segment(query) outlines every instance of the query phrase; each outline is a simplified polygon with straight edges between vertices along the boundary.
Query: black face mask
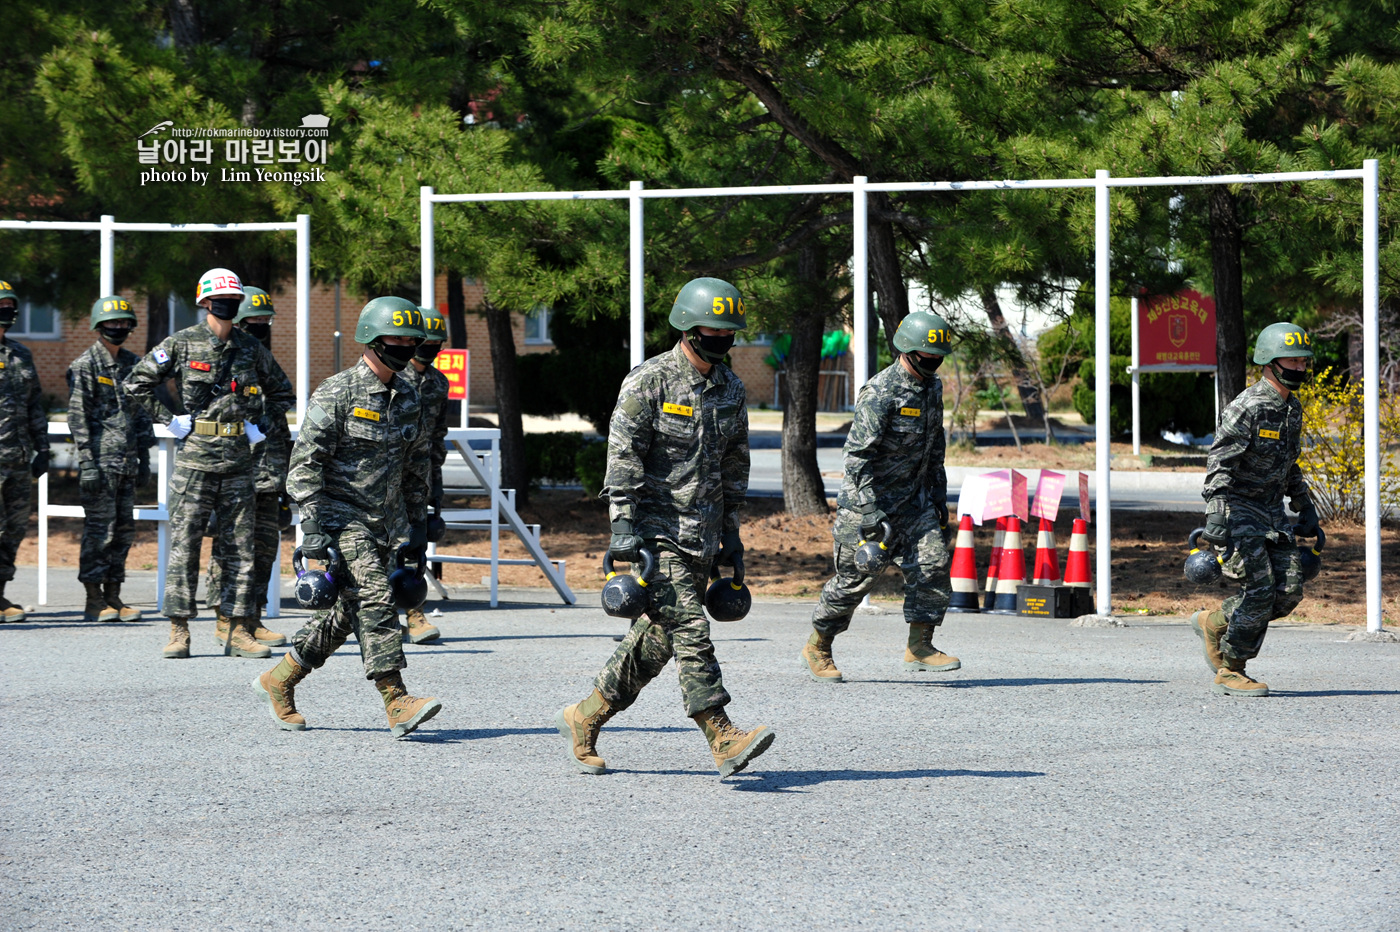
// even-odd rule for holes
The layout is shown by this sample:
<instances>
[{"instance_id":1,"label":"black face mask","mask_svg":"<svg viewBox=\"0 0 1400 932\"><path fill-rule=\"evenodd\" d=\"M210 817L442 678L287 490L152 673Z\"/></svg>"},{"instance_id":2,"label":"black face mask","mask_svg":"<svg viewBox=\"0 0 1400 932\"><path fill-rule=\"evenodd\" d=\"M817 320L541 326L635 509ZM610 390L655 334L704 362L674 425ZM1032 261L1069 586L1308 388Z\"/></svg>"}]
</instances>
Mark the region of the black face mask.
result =
<instances>
[{"instance_id":1,"label":"black face mask","mask_svg":"<svg viewBox=\"0 0 1400 932\"><path fill-rule=\"evenodd\" d=\"M119 345L127 339L131 332L131 328L115 327L111 327L103 325L99 325L98 329L103 339L115 345Z\"/></svg>"},{"instance_id":2,"label":"black face mask","mask_svg":"<svg viewBox=\"0 0 1400 932\"><path fill-rule=\"evenodd\" d=\"M231 321L237 315L242 299L234 298L215 297L210 299L210 307L209 312L218 319Z\"/></svg>"},{"instance_id":3,"label":"black face mask","mask_svg":"<svg viewBox=\"0 0 1400 932\"><path fill-rule=\"evenodd\" d=\"M395 372L400 372L404 370L417 351L417 347L413 345L388 345L377 340L372 346L381 361L391 370Z\"/></svg>"},{"instance_id":4,"label":"black face mask","mask_svg":"<svg viewBox=\"0 0 1400 932\"><path fill-rule=\"evenodd\" d=\"M426 365L432 365L442 346L441 342L425 342L418 347L414 357L417 361Z\"/></svg>"},{"instance_id":5,"label":"black face mask","mask_svg":"<svg viewBox=\"0 0 1400 932\"><path fill-rule=\"evenodd\" d=\"M702 360L713 365L720 363L729 352L735 341L735 336L732 331L718 336L709 336L700 334L698 330L693 330L687 333L686 338Z\"/></svg>"},{"instance_id":6,"label":"black face mask","mask_svg":"<svg viewBox=\"0 0 1400 932\"><path fill-rule=\"evenodd\" d=\"M1299 390L1307 380L1309 373L1309 369L1296 370L1284 368L1276 361L1272 361L1270 366L1280 384L1288 390L1293 391Z\"/></svg>"},{"instance_id":7,"label":"black face mask","mask_svg":"<svg viewBox=\"0 0 1400 932\"><path fill-rule=\"evenodd\" d=\"M260 341L266 348L270 348L271 322L259 323L246 322L243 327L248 333Z\"/></svg>"},{"instance_id":8,"label":"black face mask","mask_svg":"<svg viewBox=\"0 0 1400 932\"><path fill-rule=\"evenodd\" d=\"M914 353L907 353L906 357L919 375L926 378L934 376L941 365L944 357L937 355L926 358Z\"/></svg>"},{"instance_id":9,"label":"black face mask","mask_svg":"<svg viewBox=\"0 0 1400 932\"><path fill-rule=\"evenodd\" d=\"M0 327L9 327L13 325L17 319L18 307L0 307Z\"/></svg>"}]
</instances>

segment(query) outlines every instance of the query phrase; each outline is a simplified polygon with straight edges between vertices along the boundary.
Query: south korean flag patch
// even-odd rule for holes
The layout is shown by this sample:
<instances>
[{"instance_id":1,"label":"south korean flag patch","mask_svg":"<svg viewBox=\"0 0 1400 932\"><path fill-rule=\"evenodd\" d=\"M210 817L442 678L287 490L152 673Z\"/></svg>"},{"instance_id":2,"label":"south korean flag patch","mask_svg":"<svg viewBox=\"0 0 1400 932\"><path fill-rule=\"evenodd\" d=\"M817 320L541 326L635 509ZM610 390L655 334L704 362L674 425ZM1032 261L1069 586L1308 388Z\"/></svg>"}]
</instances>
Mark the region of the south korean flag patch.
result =
<instances>
[{"instance_id":1,"label":"south korean flag patch","mask_svg":"<svg viewBox=\"0 0 1400 932\"><path fill-rule=\"evenodd\" d=\"M153 352L153 357L158 363L163 365L170 360L169 354L162 348L156 348Z\"/></svg>"}]
</instances>

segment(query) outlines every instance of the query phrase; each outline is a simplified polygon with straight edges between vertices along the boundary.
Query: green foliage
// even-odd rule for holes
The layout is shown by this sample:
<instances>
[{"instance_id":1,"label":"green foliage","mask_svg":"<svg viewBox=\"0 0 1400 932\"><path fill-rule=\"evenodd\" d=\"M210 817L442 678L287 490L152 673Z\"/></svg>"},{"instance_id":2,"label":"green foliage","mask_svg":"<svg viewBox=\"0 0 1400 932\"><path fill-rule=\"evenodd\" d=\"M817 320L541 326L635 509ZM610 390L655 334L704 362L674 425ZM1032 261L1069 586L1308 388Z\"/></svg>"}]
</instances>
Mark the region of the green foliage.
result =
<instances>
[{"instance_id":1,"label":"green foliage","mask_svg":"<svg viewBox=\"0 0 1400 932\"><path fill-rule=\"evenodd\" d=\"M587 419L599 434L606 435L612 411L616 404L621 383L629 370L629 357L623 345L628 323L620 319L600 319L585 324L567 314L561 314L551 328L556 349L552 352L527 354L516 357L522 413L547 417L573 412Z\"/></svg>"},{"instance_id":2,"label":"green foliage","mask_svg":"<svg viewBox=\"0 0 1400 932\"><path fill-rule=\"evenodd\" d=\"M583 434L574 432L558 431L545 433L528 433L524 435L527 474L532 486L547 481L553 483L569 483L577 478L576 459L584 444Z\"/></svg>"},{"instance_id":3,"label":"green foliage","mask_svg":"<svg viewBox=\"0 0 1400 932\"><path fill-rule=\"evenodd\" d=\"M601 441L586 442L576 455L576 472L586 494L590 497L597 497L603 489L606 474L608 443Z\"/></svg>"}]
</instances>

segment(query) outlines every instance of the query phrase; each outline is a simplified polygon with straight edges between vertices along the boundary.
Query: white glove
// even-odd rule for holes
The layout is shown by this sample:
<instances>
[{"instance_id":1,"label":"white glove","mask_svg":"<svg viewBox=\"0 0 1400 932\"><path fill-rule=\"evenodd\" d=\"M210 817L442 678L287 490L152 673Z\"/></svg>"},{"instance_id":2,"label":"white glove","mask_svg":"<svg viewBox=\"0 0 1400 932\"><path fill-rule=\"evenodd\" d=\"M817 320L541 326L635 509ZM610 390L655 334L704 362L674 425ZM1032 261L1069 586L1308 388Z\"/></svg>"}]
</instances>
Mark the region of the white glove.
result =
<instances>
[{"instance_id":1,"label":"white glove","mask_svg":"<svg viewBox=\"0 0 1400 932\"><path fill-rule=\"evenodd\" d=\"M266 439L265 435L254 423L244 420L245 429L245 433L251 445L257 445Z\"/></svg>"},{"instance_id":2,"label":"white glove","mask_svg":"<svg viewBox=\"0 0 1400 932\"><path fill-rule=\"evenodd\" d=\"M167 426L171 433L178 439L183 439L192 431L192 418L190 414L174 415Z\"/></svg>"}]
</instances>

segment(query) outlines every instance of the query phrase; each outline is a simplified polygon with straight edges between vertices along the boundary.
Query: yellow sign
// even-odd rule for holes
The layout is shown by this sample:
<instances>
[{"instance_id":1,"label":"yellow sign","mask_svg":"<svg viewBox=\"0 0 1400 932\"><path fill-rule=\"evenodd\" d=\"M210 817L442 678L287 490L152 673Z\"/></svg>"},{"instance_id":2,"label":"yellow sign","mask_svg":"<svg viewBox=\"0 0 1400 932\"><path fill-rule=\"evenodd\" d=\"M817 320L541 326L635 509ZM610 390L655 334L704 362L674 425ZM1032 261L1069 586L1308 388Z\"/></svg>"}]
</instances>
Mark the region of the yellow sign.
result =
<instances>
[{"instance_id":1,"label":"yellow sign","mask_svg":"<svg viewBox=\"0 0 1400 932\"><path fill-rule=\"evenodd\" d=\"M916 417L921 415L921 408L903 407L900 410L900 414L906 416L911 416Z\"/></svg>"},{"instance_id":2,"label":"yellow sign","mask_svg":"<svg viewBox=\"0 0 1400 932\"><path fill-rule=\"evenodd\" d=\"M1261 429L1258 434L1262 437L1270 439L1280 439L1280 433L1276 430Z\"/></svg>"},{"instance_id":3,"label":"yellow sign","mask_svg":"<svg viewBox=\"0 0 1400 932\"><path fill-rule=\"evenodd\" d=\"M357 407L352 410L353 416L369 420L376 422L380 422L381 417L380 413L372 410Z\"/></svg>"},{"instance_id":4,"label":"yellow sign","mask_svg":"<svg viewBox=\"0 0 1400 932\"><path fill-rule=\"evenodd\" d=\"M663 412L673 414L682 415L688 417L693 416L693 407L669 403L663 403Z\"/></svg>"},{"instance_id":5,"label":"yellow sign","mask_svg":"<svg viewBox=\"0 0 1400 932\"><path fill-rule=\"evenodd\" d=\"M114 381L110 378L103 376L98 376L97 381L101 384L111 386L115 385Z\"/></svg>"}]
</instances>

